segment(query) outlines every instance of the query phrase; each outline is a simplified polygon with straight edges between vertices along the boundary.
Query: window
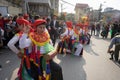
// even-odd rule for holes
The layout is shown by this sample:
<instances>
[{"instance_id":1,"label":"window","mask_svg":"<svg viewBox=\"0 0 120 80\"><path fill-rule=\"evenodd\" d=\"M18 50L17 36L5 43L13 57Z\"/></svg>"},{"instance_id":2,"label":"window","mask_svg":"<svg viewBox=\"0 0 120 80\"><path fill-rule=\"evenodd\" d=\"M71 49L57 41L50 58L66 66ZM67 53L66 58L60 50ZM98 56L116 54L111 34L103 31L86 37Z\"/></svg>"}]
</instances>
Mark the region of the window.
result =
<instances>
[{"instance_id":1,"label":"window","mask_svg":"<svg viewBox=\"0 0 120 80\"><path fill-rule=\"evenodd\" d=\"M43 12L43 8L45 8L43 6L39 5L39 12Z\"/></svg>"}]
</instances>

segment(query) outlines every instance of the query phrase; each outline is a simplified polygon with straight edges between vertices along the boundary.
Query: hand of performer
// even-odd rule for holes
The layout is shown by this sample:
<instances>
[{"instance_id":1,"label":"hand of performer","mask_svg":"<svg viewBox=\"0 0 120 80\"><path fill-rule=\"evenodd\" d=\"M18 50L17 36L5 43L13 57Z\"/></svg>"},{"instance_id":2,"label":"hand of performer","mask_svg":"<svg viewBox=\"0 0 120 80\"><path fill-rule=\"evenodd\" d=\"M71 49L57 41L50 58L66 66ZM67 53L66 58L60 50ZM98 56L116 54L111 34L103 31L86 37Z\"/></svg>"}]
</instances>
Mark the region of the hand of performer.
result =
<instances>
[{"instance_id":1,"label":"hand of performer","mask_svg":"<svg viewBox=\"0 0 120 80\"><path fill-rule=\"evenodd\" d=\"M18 57L18 58L22 59L23 55L20 51L17 55Z\"/></svg>"},{"instance_id":2,"label":"hand of performer","mask_svg":"<svg viewBox=\"0 0 120 80\"><path fill-rule=\"evenodd\" d=\"M44 58L47 60L50 60L54 58L56 56L57 52L55 51L53 51L45 55L44 54Z\"/></svg>"},{"instance_id":3,"label":"hand of performer","mask_svg":"<svg viewBox=\"0 0 120 80\"><path fill-rule=\"evenodd\" d=\"M44 55L44 57L46 60L47 61L51 60L51 56L49 54L45 54L47 55Z\"/></svg>"}]
</instances>

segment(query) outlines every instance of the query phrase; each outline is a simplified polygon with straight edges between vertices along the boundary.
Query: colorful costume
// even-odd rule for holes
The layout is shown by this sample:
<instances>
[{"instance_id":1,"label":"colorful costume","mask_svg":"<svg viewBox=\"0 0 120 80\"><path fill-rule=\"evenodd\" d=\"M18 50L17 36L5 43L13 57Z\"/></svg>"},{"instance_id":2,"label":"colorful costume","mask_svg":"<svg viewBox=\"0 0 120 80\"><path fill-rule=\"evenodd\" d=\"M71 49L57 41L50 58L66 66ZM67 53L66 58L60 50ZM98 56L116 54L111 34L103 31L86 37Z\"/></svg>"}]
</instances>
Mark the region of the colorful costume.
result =
<instances>
[{"instance_id":1,"label":"colorful costume","mask_svg":"<svg viewBox=\"0 0 120 80\"><path fill-rule=\"evenodd\" d=\"M61 40L58 45L58 49L59 53L63 53L64 51L64 53L69 52L70 54L70 50L72 45L70 45L71 40L70 39L71 35L70 35L72 28L72 22L68 21L66 22L66 26L64 26L64 31L61 35L60 34Z\"/></svg>"},{"instance_id":2,"label":"colorful costume","mask_svg":"<svg viewBox=\"0 0 120 80\"><path fill-rule=\"evenodd\" d=\"M18 72L18 74L19 80L50 80L51 76L50 78L50 72L51 74L50 68L49 61L45 61L47 60L44 58L45 55L53 50L54 50L53 45L52 47L49 43L50 39L49 35L47 31L46 31L40 35L39 33L39 35L35 32L28 33L30 34L28 35L22 32L19 33L12 38L8 44L9 48L15 52L16 54L20 52L24 55L23 56L21 62L20 68ZM24 20L19 20L18 23L21 24L26 24L28 23ZM19 46L21 51L20 51L14 46L19 40Z\"/></svg>"},{"instance_id":3,"label":"colorful costume","mask_svg":"<svg viewBox=\"0 0 120 80\"><path fill-rule=\"evenodd\" d=\"M24 52L24 57L23 57L21 66L22 70L21 69L19 75L22 79L20 80L29 80L33 79L36 80L50 80L50 68L49 61L46 61L43 56L45 55L53 50L54 50L53 45L52 47L49 43L50 40L49 35L47 32L42 33L44 34L38 35L37 33L33 32L29 34L29 39L28 36L25 34L24 33L20 39L20 48L22 48ZM28 74L25 73L27 72ZM27 79L28 78L30 79Z\"/></svg>"},{"instance_id":4,"label":"colorful costume","mask_svg":"<svg viewBox=\"0 0 120 80\"><path fill-rule=\"evenodd\" d=\"M66 53L66 50L69 49L70 49L69 42L70 44L70 30L66 28L65 27L65 32L60 35L61 39L61 40L58 45L58 52L60 53L64 53L62 52Z\"/></svg>"},{"instance_id":5,"label":"colorful costume","mask_svg":"<svg viewBox=\"0 0 120 80\"><path fill-rule=\"evenodd\" d=\"M50 45L49 41L50 43L50 37L47 31L42 32L44 33L39 34L36 32L31 32L28 36L27 34L23 34L21 38L20 39L20 48L24 49L24 58L23 58L21 66L22 70L24 70L24 67L26 71L27 72L23 71L20 70L20 77L24 78L21 80L33 80L31 79L38 80L50 80L50 74L51 74L49 61L45 61L47 60L43 57L46 55L50 52L54 50L54 47L51 45ZM28 75L27 77L24 75ZM40 22L36 23L37 24ZM27 79L28 78L30 79Z\"/></svg>"},{"instance_id":6,"label":"colorful costume","mask_svg":"<svg viewBox=\"0 0 120 80\"><path fill-rule=\"evenodd\" d=\"M72 37L71 36L72 41L72 45L73 45L72 49L72 53L75 53L73 54L77 56L82 55L83 51L83 47L79 40L80 36L80 31L75 29L73 29L71 33Z\"/></svg>"},{"instance_id":7,"label":"colorful costume","mask_svg":"<svg viewBox=\"0 0 120 80\"><path fill-rule=\"evenodd\" d=\"M90 40L90 38L89 34L87 30L87 24L82 24L80 23L75 26L81 27L80 28L80 35L79 39L81 44L89 44Z\"/></svg>"}]
</instances>

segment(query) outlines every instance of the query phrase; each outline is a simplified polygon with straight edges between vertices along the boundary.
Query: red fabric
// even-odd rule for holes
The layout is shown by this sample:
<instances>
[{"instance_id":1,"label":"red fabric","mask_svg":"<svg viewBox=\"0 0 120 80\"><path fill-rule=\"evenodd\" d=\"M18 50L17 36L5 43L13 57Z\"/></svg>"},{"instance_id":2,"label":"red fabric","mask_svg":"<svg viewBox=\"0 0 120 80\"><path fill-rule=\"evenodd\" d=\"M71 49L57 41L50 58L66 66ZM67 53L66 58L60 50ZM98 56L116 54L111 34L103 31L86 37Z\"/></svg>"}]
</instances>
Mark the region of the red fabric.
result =
<instances>
[{"instance_id":1,"label":"red fabric","mask_svg":"<svg viewBox=\"0 0 120 80\"><path fill-rule=\"evenodd\" d=\"M0 19L0 26L4 31L4 20L2 19Z\"/></svg>"},{"instance_id":2,"label":"red fabric","mask_svg":"<svg viewBox=\"0 0 120 80\"><path fill-rule=\"evenodd\" d=\"M81 23L75 25L78 26L81 28L83 28L83 24Z\"/></svg>"},{"instance_id":3,"label":"red fabric","mask_svg":"<svg viewBox=\"0 0 120 80\"><path fill-rule=\"evenodd\" d=\"M72 22L71 21L67 21L66 23L67 27L72 29Z\"/></svg>"},{"instance_id":4,"label":"red fabric","mask_svg":"<svg viewBox=\"0 0 120 80\"><path fill-rule=\"evenodd\" d=\"M40 19L39 19L35 21L33 25L33 27L37 28L35 27L43 23L46 23L46 20Z\"/></svg>"}]
</instances>

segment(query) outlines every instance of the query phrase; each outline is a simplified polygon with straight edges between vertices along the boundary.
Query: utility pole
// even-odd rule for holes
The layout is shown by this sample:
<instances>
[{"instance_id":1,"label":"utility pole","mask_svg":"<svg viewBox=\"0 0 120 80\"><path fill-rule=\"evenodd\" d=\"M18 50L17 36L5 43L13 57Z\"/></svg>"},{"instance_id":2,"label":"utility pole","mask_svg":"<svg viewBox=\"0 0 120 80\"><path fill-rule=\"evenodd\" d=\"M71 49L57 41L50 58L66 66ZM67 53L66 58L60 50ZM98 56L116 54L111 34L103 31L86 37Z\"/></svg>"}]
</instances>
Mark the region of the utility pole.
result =
<instances>
[{"instance_id":1,"label":"utility pole","mask_svg":"<svg viewBox=\"0 0 120 80\"><path fill-rule=\"evenodd\" d=\"M67 4L71 5L72 6L76 6L66 1L62 0L59 1L62 1L63 2L62 4L61 2L61 17L64 16L64 20L65 20L65 16L63 12L63 10L66 8L63 8L63 6L64 4L63 3L64 3Z\"/></svg>"},{"instance_id":2,"label":"utility pole","mask_svg":"<svg viewBox=\"0 0 120 80\"><path fill-rule=\"evenodd\" d=\"M101 17L102 5L103 4L100 4L98 16L98 21L100 21Z\"/></svg>"},{"instance_id":3,"label":"utility pole","mask_svg":"<svg viewBox=\"0 0 120 80\"><path fill-rule=\"evenodd\" d=\"M62 0L61 1L68 4L72 6L76 6L66 1Z\"/></svg>"},{"instance_id":4,"label":"utility pole","mask_svg":"<svg viewBox=\"0 0 120 80\"><path fill-rule=\"evenodd\" d=\"M62 17L63 8L63 4L61 2L61 15Z\"/></svg>"},{"instance_id":5,"label":"utility pole","mask_svg":"<svg viewBox=\"0 0 120 80\"><path fill-rule=\"evenodd\" d=\"M26 1L27 0L22 0L22 11L23 13L27 13Z\"/></svg>"}]
</instances>

